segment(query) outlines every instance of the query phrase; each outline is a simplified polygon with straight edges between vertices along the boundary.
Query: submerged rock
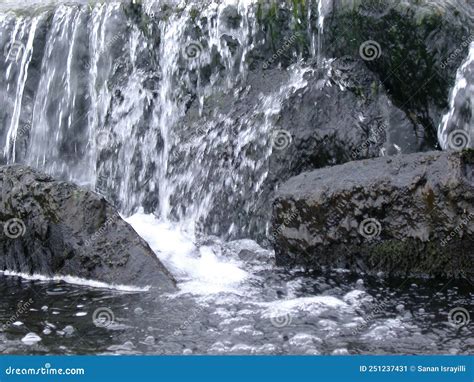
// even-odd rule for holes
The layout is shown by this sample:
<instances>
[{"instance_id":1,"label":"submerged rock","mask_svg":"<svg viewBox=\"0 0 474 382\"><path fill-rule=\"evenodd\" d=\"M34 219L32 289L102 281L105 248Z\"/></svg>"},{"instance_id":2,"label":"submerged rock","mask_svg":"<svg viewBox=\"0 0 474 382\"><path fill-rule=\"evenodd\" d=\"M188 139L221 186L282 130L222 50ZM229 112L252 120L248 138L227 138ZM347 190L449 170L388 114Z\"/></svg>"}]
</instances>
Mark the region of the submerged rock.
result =
<instances>
[{"instance_id":1,"label":"submerged rock","mask_svg":"<svg viewBox=\"0 0 474 382\"><path fill-rule=\"evenodd\" d=\"M143 239L127 224L106 200L93 192L87 191L67 182L59 182L48 176L24 166L0 166L0 220L2 224L0 235L0 270L5 270L30 274L74 276L114 284L141 286L152 286L164 291L172 291L175 287L175 281Z\"/></svg>"},{"instance_id":2,"label":"submerged rock","mask_svg":"<svg viewBox=\"0 0 474 382\"><path fill-rule=\"evenodd\" d=\"M273 234L277 263L281 265L301 264L317 267L321 266L340 267L372 272L385 271L395 275L432 275L465 277L474 280L472 265L474 260L474 156L472 151L460 152L431 152L352 162L346 164L305 173L291 179L282 186L274 203Z\"/></svg>"}]
</instances>

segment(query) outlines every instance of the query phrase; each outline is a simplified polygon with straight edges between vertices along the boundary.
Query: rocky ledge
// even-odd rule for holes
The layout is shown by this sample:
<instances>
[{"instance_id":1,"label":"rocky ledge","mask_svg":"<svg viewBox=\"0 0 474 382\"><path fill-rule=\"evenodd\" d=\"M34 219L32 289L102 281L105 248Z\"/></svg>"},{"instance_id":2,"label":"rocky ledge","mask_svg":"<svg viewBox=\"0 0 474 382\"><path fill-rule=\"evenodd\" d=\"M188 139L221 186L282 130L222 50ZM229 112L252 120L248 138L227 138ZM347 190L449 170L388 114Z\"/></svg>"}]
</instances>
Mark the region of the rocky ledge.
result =
<instances>
[{"instance_id":1,"label":"rocky ledge","mask_svg":"<svg viewBox=\"0 0 474 382\"><path fill-rule=\"evenodd\" d=\"M290 179L281 187L274 202L272 235L278 264L283 265L301 264L312 267L340 267L369 273L383 271L396 276L422 275L474 278L473 264L474 260L474 152L470 150L463 152L429 152L359 161L305 173Z\"/></svg>"},{"instance_id":2,"label":"rocky ledge","mask_svg":"<svg viewBox=\"0 0 474 382\"><path fill-rule=\"evenodd\" d=\"M163 291L174 291L175 281L143 239L127 224L106 200L93 192L87 191L69 183L56 181L50 177L27 167L17 166L0 166L0 220L2 224L0 235L0 270L51 276L72 276L109 283L144 287L151 286Z\"/></svg>"}]
</instances>

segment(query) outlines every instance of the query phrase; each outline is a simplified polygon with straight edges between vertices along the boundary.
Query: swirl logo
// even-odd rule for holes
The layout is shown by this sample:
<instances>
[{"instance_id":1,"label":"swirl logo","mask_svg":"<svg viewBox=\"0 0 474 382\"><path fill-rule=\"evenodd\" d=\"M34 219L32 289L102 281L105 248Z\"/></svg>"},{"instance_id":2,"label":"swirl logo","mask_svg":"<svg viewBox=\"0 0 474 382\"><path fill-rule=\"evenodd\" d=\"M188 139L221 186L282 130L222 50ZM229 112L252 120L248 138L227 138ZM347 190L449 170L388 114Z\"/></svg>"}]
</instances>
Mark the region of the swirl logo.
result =
<instances>
[{"instance_id":1,"label":"swirl logo","mask_svg":"<svg viewBox=\"0 0 474 382\"><path fill-rule=\"evenodd\" d=\"M111 145L113 141L113 137L111 132L103 131L102 131L98 133L96 138L97 146L100 148L104 148Z\"/></svg>"},{"instance_id":2,"label":"swirl logo","mask_svg":"<svg viewBox=\"0 0 474 382\"><path fill-rule=\"evenodd\" d=\"M26 227L24 223L21 219L14 218L9 220L4 224L4 234L8 237L12 239L16 239L22 236L26 233Z\"/></svg>"},{"instance_id":3,"label":"swirl logo","mask_svg":"<svg viewBox=\"0 0 474 382\"><path fill-rule=\"evenodd\" d=\"M25 47L23 43L19 41L13 41L5 46L4 51L4 55L7 61L16 61L18 57L19 53L25 49Z\"/></svg>"},{"instance_id":4,"label":"swirl logo","mask_svg":"<svg viewBox=\"0 0 474 382\"><path fill-rule=\"evenodd\" d=\"M270 320L272 325L277 328L282 328L290 325L292 321L291 315L288 313L284 314L282 314L275 316L271 317Z\"/></svg>"},{"instance_id":5,"label":"swirl logo","mask_svg":"<svg viewBox=\"0 0 474 382\"><path fill-rule=\"evenodd\" d=\"M202 44L197 41L192 41L186 45L183 50L183 54L187 59L192 60L198 59L201 55L204 49L202 45Z\"/></svg>"},{"instance_id":6,"label":"swirl logo","mask_svg":"<svg viewBox=\"0 0 474 382\"><path fill-rule=\"evenodd\" d=\"M101 307L101 308L96 309L93 313L92 317L94 325L98 327L104 328L108 327L114 323L115 319L113 312L111 309L105 307Z\"/></svg>"},{"instance_id":7,"label":"swirl logo","mask_svg":"<svg viewBox=\"0 0 474 382\"><path fill-rule=\"evenodd\" d=\"M453 150L457 151L461 151L468 148L470 146L471 140L469 135L466 131L462 130L453 130L448 136L448 147Z\"/></svg>"},{"instance_id":8,"label":"swirl logo","mask_svg":"<svg viewBox=\"0 0 474 382\"><path fill-rule=\"evenodd\" d=\"M359 52L359 53L362 59L368 61L372 61L380 57L382 53L382 51L381 47L379 43L373 40L369 40L364 42L360 45Z\"/></svg>"},{"instance_id":9,"label":"swirl logo","mask_svg":"<svg viewBox=\"0 0 474 382\"><path fill-rule=\"evenodd\" d=\"M456 307L450 311L448 315L448 319L449 323L459 328L463 327L468 325L470 321L470 316L469 312L465 309L460 307Z\"/></svg>"},{"instance_id":10,"label":"swirl logo","mask_svg":"<svg viewBox=\"0 0 474 382\"><path fill-rule=\"evenodd\" d=\"M382 229L381 226L380 222L377 220L372 218L368 218L361 222L359 226L359 233L364 237L370 240L380 235Z\"/></svg>"},{"instance_id":11,"label":"swirl logo","mask_svg":"<svg viewBox=\"0 0 474 382\"><path fill-rule=\"evenodd\" d=\"M274 149L279 150L283 150L287 148L292 142L292 137L290 133L286 130L277 130L273 132L272 137L272 145Z\"/></svg>"}]
</instances>

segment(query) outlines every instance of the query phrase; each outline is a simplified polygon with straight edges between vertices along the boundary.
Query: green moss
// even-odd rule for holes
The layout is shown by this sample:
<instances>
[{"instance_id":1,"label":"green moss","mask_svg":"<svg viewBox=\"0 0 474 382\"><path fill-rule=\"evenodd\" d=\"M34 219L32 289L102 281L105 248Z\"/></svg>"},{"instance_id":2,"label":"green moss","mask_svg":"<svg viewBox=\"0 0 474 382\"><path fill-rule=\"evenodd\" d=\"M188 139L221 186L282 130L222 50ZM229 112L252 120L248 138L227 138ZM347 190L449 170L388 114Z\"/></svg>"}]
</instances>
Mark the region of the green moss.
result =
<instances>
[{"instance_id":1,"label":"green moss","mask_svg":"<svg viewBox=\"0 0 474 382\"><path fill-rule=\"evenodd\" d=\"M199 10L196 8L192 8L190 12L190 16L193 22L195 22L197 18L199 15Z\"/></svg>"},{"instance_id":2,"label":"green moss","mask_svg":"<svg viewBox=\"0 0 474 382\"><path fill-rule=\"evenodd\" d=\"M474 164L474 149L469 148L461 152L461 157L462 159L465 163Z\"/></svg>"}]
</instances>

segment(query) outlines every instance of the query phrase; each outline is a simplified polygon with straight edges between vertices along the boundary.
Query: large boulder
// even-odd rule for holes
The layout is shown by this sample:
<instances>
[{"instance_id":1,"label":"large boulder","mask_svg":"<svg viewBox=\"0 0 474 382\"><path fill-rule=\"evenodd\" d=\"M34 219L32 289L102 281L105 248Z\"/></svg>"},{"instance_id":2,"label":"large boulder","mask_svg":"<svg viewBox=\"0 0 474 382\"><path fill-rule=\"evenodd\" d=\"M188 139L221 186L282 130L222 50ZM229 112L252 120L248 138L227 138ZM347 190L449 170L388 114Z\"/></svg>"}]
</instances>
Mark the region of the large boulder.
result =
<instances>
[{"instance_id":1,"label":"large boulder","mask_svg":"<svg viewBox=\"0 0 474 382\"><path fill-rule=\"evenodd\" d=\"M166 292L175 290L175 281L143 239L127 224L106 200L93 192L84 190L67 182L59 182L48 176L24 166L0 166L0 220L2 224L0 235L0 270L32 274L72 276L114 284L137 286L151 286Z\"/></svg>"},{"instance_id":2,"label":"large boulder","mask_svg":"<svg viewBox=\"0 0 474 382\"><path fill-rule=\"evenodd\" d=\"M274 203L273 234L277 263L281 265L302 264L310 266L324 266L349 268L358 271L387 271L395 275L423 274L466 277L472 280L474 276L472 265L474 260L474 155L472 151L460 152L431 152L351 162L346 164L305 173L291 179L282 186Z\"/></svg>"}]
</instances>

